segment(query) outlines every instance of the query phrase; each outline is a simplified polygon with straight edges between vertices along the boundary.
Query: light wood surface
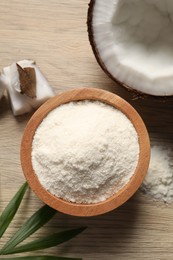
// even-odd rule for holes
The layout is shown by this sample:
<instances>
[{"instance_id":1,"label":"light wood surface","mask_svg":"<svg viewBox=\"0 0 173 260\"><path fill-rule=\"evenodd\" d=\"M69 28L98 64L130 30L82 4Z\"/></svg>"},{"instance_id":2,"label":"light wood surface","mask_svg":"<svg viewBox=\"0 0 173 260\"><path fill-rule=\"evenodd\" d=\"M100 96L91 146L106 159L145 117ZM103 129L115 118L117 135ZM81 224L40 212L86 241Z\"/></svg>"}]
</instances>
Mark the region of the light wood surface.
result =
<instances>
[{"instance_id":1,"label":"light wood surface","mask_svg":"<svg viewBox=\"0 0 173 260\"><path fill-rule=\"evenodd\" d=\"M90 47L88 40L86 24L87 7L88 1L84 0L49 0L32 0L28 1L16 0L1 0L0 5L0 68L10 64L11 62L26 58L34 59L48 79L51 84L59 93L75 87L97 87L111 91L120 95L132 103L144 120L149 131L152 143L161 144L172 147L173 139L173 103L148 102L147 100L140 100L131 96L120 88L105 75L96 62ZM88 225L88 229L82 234L71 241L59 247L47 250L40 253L68 256L77 256L87 260L97 259L106 260L129 260L134 259L173 260L173 205L165 205L155 202L138 191L133 198L120 208L102 216L89 218L71 217L60 213L40 231L33 235L31 239L37 238L48 233L56 232L62 228L67 228ZM0 105L0 213L24 180L20 164L20 142L24 128L32 114L14 118L10 110L7 98L3 98ZM19 212L0 245L4 243L22 222L43 204L32 192L28 192Z\"/></svg>"},{"instance_id":2,"label":"light wood surface","mask_svg":"<svg viewBox=\"0 0 173 260\"><path fill-rule=\"evenodd\" d=\"M66 91L50 99L37 110L29 121L26 127L22 138L21 147L21 165L25 176L30 186L42 201L57 210L64 213L75 216L96 216L110 211L120 206L128 200L139 188L147 172L150 158L150 143L148 134L145 126L140 116L139 115L130 104L120 97L110 92L101 89L91 88L82 88L69 91ZM140 153L138 163L135 171L129 182L118 192L103 202L92 204L83 204L71 203L55 196L49 192L42 186L33 169L31 156L32 152L32 144L35 133L36 130L48 113L58 107L69 102L80 101L82 100L95 100L103 102L112 106L121 111L127 116L134 126L138 135Z\"/></svg>"}]
</instances>

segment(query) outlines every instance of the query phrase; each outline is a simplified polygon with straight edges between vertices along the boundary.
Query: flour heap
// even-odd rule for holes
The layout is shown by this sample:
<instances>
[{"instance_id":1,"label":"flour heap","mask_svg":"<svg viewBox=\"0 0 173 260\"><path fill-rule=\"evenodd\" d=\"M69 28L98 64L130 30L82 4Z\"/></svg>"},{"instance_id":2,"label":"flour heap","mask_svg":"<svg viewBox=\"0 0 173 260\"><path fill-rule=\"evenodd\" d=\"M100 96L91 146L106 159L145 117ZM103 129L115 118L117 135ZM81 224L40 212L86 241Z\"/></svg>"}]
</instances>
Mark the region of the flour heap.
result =
<instances>
[{"instance_id":1,"label":"flour heap","mask_svg":"<svg viewBox=\"0 0 173 260\"><path fill-rule=\"evenodd\" d=\"M136 168L139 157L139 149L138 136L134 127L130 121L123 113L109 105L96 101L86 101L72 102L68 103L56 108L47 115L37 129L33 140L32 149L32 163L34 171L43 187L55 196L71 202L87 204L95 203L103 201L119 191L122 187L128 183Z\"/></svg>"},{"instance_id":2,"label":"flour heap","mask_svg":"<svg viewBox=\"0 0 173 260\"><path fill-rule=\"evenodd\" d=\"M142 185L141 188L142 191L147 194L153 198L157 200L160 200L168 203L173 202L173 164L172 159L173 151L172 149L165 146L159 145L154 145L151 149L151 159L148 172Z\"/></svg>"}]
</instances>

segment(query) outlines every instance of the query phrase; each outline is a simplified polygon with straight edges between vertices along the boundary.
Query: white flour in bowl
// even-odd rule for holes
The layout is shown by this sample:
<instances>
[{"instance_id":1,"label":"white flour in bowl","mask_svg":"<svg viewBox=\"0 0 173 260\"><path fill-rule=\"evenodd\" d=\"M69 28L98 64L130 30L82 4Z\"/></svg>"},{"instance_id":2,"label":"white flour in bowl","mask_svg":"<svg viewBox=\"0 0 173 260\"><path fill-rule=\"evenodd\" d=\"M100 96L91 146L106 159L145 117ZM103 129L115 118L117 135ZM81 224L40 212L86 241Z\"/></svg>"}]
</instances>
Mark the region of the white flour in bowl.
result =
<instances>
[{"instance_id":1,"label":"white flour in bowl","mask_svg":"<svg viewBox=\"0 0 173 260\"><path fill-rule=\"evenodd\" d=\"M122 187L128 183L136 168L139 157L139 149L138 136L134 127L130 121L123 113L109 105L96 101L81 101L79 102L71 102L56 108L47 115L37 129L33 140L32 149L32 163L34 171L43 187L51 193L58 197L68 201L79 203L88 204L100 202L105 200L119 191Z\"/></svg>"}]
</instances>

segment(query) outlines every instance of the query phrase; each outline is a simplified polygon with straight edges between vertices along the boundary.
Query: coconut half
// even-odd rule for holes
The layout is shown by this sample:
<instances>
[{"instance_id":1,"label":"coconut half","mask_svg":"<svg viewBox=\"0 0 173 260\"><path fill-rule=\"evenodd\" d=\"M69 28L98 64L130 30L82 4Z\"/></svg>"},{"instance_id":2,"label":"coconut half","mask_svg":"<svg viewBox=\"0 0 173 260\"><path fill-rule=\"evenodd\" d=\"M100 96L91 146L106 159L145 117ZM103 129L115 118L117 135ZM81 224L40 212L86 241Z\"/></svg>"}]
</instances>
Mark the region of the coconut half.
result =
<instances>
[{"instance_id":1,"label":"coconut half","mask_svg":"<svg viewBox=\"0 0 173 260\"><path fill-rule=\"evenodd\" d=\"M137 91L137 92L154 96L173 96L173 0L91 0L88 12L88 29L90 42L97 60L105 72L112 78L120 83L129 90Z\"/></svg>"}]
</instances>

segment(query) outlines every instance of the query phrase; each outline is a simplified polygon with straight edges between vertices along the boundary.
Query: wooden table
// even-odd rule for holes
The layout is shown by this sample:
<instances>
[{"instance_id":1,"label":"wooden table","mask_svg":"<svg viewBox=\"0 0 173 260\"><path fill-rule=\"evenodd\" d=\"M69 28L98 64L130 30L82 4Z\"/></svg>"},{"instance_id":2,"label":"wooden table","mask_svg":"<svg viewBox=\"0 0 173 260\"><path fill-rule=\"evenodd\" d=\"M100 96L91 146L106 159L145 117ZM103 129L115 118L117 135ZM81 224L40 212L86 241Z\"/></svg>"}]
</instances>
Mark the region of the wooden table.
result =
<instances>
[{"instance_id":1,"label":"wooden table","mask_svg":"<svg viewBox=\"0 0 173 260\"><path fill-rule=\"evenodd\" d=\"M0 68L8 65L15 61L26 58L35 59L52 86L56 89L57 93L76 87L93 87L102 88L117 93L132 103L142 116L149 130L152 141L158 143L162 142L170 147L173 140L173 102L161 103L138 99L132 100L132 96L125 92L104 74L96 62L88 40L86 22L88 0L48 0L32 0L28 1L16 0L1 0L0 7ZM120 208L102 216L91 218L79 218L67 216L60 213L38 233L33 235L31 240L49 232L57 232L63 228L68 228L87 225L88 229L82 234L61 246L41 252L46 254L51 253L55 255L82 257L86 260L98 259L103 260L118 260L145 259L164 260L173 259L173 206L154 202L139 191L132 199ZM25 126L31 115L29 114L15 118L10 111L7 96L0 103L0 213L9 200L24 181L19 159L20 141ZM30 190L26 196L17 216L1 244L5 242L14 231L29 216L43 204Z\"/></svg>"}]
</instances>

